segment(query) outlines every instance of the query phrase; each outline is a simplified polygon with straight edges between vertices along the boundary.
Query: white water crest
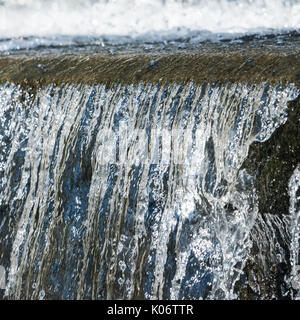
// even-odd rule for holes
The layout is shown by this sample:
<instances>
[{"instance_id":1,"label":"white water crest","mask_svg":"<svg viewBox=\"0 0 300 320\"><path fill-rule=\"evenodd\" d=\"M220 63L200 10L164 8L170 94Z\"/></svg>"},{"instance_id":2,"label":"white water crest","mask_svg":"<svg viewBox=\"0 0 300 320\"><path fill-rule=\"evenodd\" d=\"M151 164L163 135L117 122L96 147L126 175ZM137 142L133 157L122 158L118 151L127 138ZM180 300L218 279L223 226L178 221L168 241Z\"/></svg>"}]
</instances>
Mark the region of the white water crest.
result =
<instances>
[{"instance_id":1,"label":"white water crest","mask_svg":"<svg viewBox=\"0 0 300 320\"><path fill-rule=\"evenodd\" d=\"M233 38L247 34L258 34L296 30L300 29L300 0L294 0L156 0L53 0L49 1L37 0L2 0L0 6L0 38L6 39L0 46L1 51L17 48L35 47L41 45L64 45L96 41L94 37L105 37L111 41L126 42L137 40L145 42L154 41L167 41L181 39L195 43L209 39L214 41L224 38ZM28 42L24 42L24 37L31 37Z\"/></svg>"}]
</instances>

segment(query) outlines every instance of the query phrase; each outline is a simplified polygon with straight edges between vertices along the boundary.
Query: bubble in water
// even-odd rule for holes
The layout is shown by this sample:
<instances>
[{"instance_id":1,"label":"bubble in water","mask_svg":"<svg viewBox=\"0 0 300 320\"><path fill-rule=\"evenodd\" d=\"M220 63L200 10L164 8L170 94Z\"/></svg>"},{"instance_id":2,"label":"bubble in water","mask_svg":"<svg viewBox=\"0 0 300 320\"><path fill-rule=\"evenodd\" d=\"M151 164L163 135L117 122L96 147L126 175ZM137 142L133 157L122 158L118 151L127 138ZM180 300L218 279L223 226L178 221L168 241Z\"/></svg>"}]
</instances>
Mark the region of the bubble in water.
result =
<instances>
[{"instance_id":1,"label":"bubble in water","mask_svg":"<svg viewBox=\"0 0 300 320\"><path fill-rule=\"evenodd\" d=\"M123 273L125 271L126 267L126 266L125 262L121 260L119 263L119 266Z\"/></svg>"},{"instance_id":2,"label":"bubble in water","mask_svg":"<svg viewBox=\"0 0 300 320\"><path fill-rule=\"evenodd\" d=\"M43 290L41 290L39 294L39 300L43 300L45 296L45 291Z\"/></svg>"}]
</instances>

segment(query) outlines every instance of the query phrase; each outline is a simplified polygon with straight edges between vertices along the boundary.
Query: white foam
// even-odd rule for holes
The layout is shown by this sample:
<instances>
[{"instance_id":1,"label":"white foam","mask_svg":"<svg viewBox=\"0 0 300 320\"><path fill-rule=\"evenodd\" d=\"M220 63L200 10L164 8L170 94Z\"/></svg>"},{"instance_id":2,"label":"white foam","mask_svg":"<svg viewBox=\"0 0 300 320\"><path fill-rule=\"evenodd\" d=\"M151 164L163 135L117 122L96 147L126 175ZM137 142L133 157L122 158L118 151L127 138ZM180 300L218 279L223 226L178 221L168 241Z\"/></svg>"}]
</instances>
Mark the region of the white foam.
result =
<instances>
[{"instance_id":1,"label":"white foam","mask_svg":"<svg viewBox=\"0 0 300 320\"><path fill-rule=\"evenodd\" d=\"M211 38L215 38L219 34L233 35L240 34L268 32L275 30L294 30L300 28L300 0L184 0L77 0L2 0L0 7L0 38L7 39L31 36L41 37L76 36L129 36L129 39L140 39L153 41L192 37L196 42Z\"/></svg>"}]
</instances>

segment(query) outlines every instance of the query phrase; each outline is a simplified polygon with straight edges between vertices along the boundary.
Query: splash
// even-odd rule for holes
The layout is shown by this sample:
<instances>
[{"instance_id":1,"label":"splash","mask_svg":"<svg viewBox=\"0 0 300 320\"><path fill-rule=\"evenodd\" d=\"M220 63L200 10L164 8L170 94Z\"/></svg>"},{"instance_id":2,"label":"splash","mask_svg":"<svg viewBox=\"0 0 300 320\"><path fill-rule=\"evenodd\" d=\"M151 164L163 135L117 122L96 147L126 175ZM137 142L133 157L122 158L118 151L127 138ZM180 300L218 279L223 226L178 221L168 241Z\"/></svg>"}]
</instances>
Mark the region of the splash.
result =
<instances>
[{"instance_id":1,"label":"splash","mask_svg":"<svg viewBox=\"0 0 300 320\"><path fill-rule=\"evenodd\" d=\"M248 34L262 34L295 30L300 29L300 2L296 0L292 1L284 0L192 0L181 1L171 0L130 0L60 1L47 1L37 0L23 1L19 0L9 1L3 0L0 6L0 37L2 41L0 47L1 51L19 48L30 48L38 46L42 46L86 44L90 43L102 45L105 41L123 43L130 43L134 41L150 42L182 40L193 43L197 43L207 40L217 41L224 38L231 39Z\"/></svg>"}]
</instances>

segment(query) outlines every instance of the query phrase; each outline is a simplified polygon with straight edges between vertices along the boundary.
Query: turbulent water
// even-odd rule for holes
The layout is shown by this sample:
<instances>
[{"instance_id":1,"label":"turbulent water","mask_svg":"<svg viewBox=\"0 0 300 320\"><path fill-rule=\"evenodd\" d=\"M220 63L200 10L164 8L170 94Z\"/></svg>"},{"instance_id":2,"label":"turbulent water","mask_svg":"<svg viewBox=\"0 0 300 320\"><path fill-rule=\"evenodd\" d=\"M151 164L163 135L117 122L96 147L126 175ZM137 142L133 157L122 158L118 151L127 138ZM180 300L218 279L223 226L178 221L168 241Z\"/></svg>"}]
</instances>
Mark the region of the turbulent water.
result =
<instances>
[{"instance_id":1,"label":"turbulent water","mask_svg":"<svg viewBox=\"0 0 300 320\"><path fill-rule=\"evenodd\" d=\"M297 272L296 268L299 251L299 175L297 169L290 183L291 215L284 217L259 213L252 177L244 170L239 170L251 143L268 139L277 126L285 122L287 101L295 98L300 92L292 85L286 86L228 84L220 85L205 83L201 86L172 84L163 86L143 83L137 85L92 86L68 84L61 87L49 86L32 96L11 83L0 86L0 262L7 270L6 298L23 299L113 299L198 299L273 298L296 297ZM287 266L279 284L274 278L278 265ZM246 289L252 296L243 295Z\"/></svg>"},{"instance_id":2,"label":"turbulent water","mask_svg":"<svg viewBox=\"0 0 300 320\"><path fill-rule=\"evenodd\" d=\"M235 39L243 35L258 34L286 33L300 28L300 0L153 0L46 0L1 0L0 5L0 53L10 50L48 46L82 45L93 44L101 47L110 43L126 44L134 42L149 43L178 41L193 44L208 40L215 41L222 39Z\"/></svg>"}]
</instances>

